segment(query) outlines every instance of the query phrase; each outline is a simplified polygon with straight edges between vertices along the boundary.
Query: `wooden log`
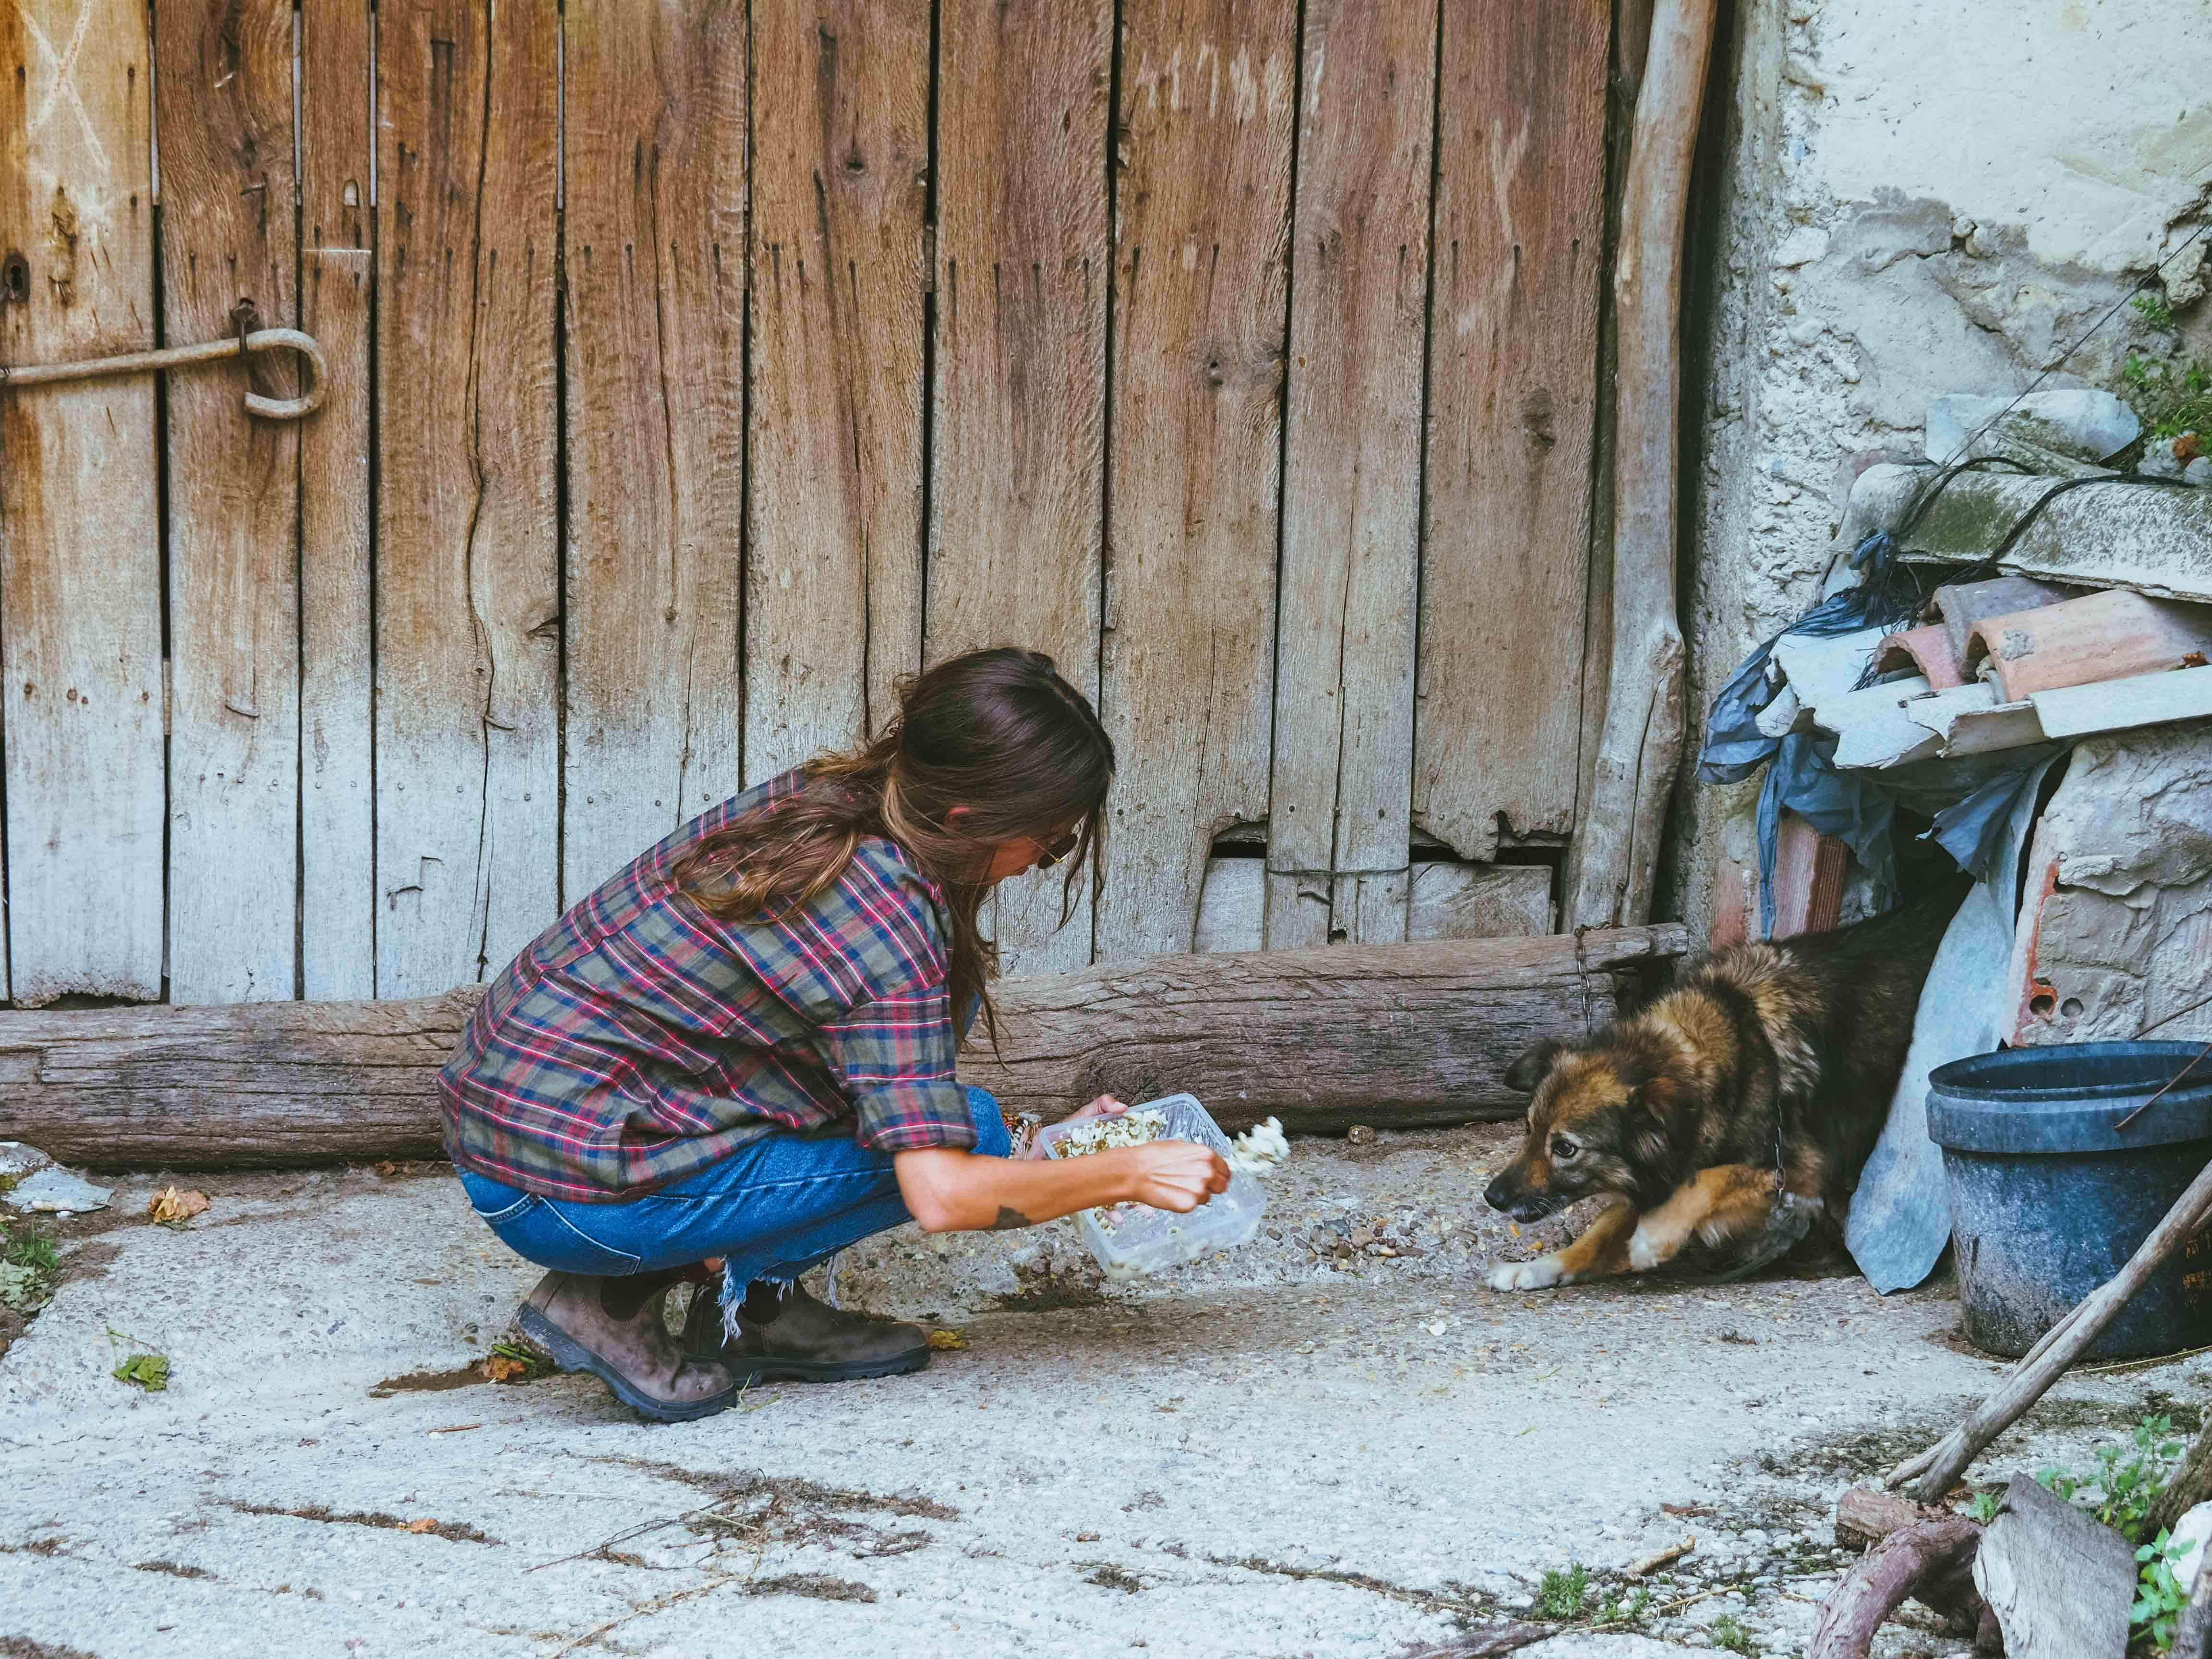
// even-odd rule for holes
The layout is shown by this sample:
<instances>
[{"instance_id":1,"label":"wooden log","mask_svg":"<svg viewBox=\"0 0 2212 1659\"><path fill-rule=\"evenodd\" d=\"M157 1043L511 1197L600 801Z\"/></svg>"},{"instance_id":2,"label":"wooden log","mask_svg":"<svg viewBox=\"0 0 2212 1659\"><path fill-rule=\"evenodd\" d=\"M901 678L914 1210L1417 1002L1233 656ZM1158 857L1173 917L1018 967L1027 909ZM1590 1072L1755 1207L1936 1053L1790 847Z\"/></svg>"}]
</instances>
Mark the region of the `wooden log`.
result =
<instances>
[{"instance_id":1,"label":"wooden log","mask_svg":"<svg viewBox=\"0 0 2212 1659\"><path fill-rule=\"evenodd\" d=\"M1502 823L1515 836L1568 834L1576 820L1605 186L1605 95L1612 8L1603 0L1562 0L1542 5L1486 0L1443 8L1427 459L1413 807L1414 823L1469 860L1493 857Z\"/></svg>"},{"instance_id":2,"label":"wooden log","mask_svg":"<svg viewBox=\"0 0 2212 1659\"><path fill-rule=\"evenodd\" d=\"M681 823L738 790L744 715L738 654L741 580L747 36L744 12L706 0L647 6L629 0L576 0L564 9L565 307L568 491L562 877L565 898L579 899Z\"/></svg>"},{"instance_id":3,"label":"wooden log","mask_svg":"<svg viewBox=\"0 0 2212 1659\"><path fill-rule=\"evenodd\" d=\"M1397 1127L1519 1116L1527 1098L1504 1085L1504 1072L1528 1045L1547 1035L1579 1038L1613 1017L1617 970L1683 952L1687 931L1669 924L1650 928L1531 939L1327 946L1300 951L1156 957L1103 963L1074 973L1010 982L1000 996L1000 1050L971 1050L962 1075L1012 1108L1056 1116L1102 1091L1135 1100L1184 1089L1196 1094L1223 1124L1243 1127L1272 1114L1292 1131L1334 1131L1356 1121Z\"/></svg>"},{"instance_id":4,"label":"wooden log","mask_svg":"<svg viewBox=\"0 0 2212 1659\"><path fill-rule=\"evenodd\" d=\"M376 637L377 993L388 998L434 994L501 968L557 915L559 601L556 545L555 293L559 13L544 4L489 8L466 0L389 0L377 20L379 515Z\"/></svg>"},{"instance_id":5,"label":"wooden log","mask_svg":"<svg viewBox=\"0 0 2212 1659\"><path fill-rule=\"evenodd\" d=\"M2047 1491L2029 1475L2015 1475L2009 1484L1999 1513L1986 1528L1973 1563L1973 1579L2002 1632L2008 1659L2122 1659L2130 1644L2130 1611L2137 1579L2133 1552L2121 1535L2079 1508Z\"/></svg>"},{"instance_id":6,"label":"wooden log","mask_svg":"<svg viewBox=\"0 0 2212 1659\"><path fill-rule=\"evenodd\" d=\"M1967 1516L1950 1516L1914 1522L1888 1534L1854 1565L1824 1602L1808 1648L1807 1659L1868 1659L1874 1634L1907 1597L1950 1599L1940 1587L1966 1572L1983 1540L1983 1528Z\"/></svg>"},{"instance_id":7,"label":"wooden log","mask_svg":"<svg viewBox=\"0 0 2212 1659\"><path fill-rule=\"evenodd\" d=\"M1057 1118L1104 1090L1133 1099L1189 1087L1235 1127L1274 1114L1294 1129L1451 1123L1519 1114L1526 1101L1501 1085L1502 1072L1528 1043L1544 1036L1579 1036L1613 1012L1615 975L1684 952L1686 930L1670 924L1582 937L1323 948L1311 951L1151 958L1002 983L998 992L1004 1052L971 1051L962 1073L1011 1106ZM433 1083L481 993L469 985L437 997L402 1001L0 1012L0 1139L23 1139L67 1162L105 1167L264 1165L439 1155L440 1124Z\"/></svg>"},{"instance_id":8,"label":"wooden log","mask_svg":"<svg viewBox=\"0 0 2212 1659\"><path fill-rule=\"evenodd\" d=\"M2152 1507L2141 1528L2141 1535L2150 1539L2161 1531L2170 1531L2187 1511L2200 1504L2212 1500L2212 1425L2201 1430L2189 1445L2181 1464Z\"/></svg>"},{"instance_id":9,"label":"wooden log","mask_svg":"<svg viewBox=\"0 0 2212 1659\"><path fill-rule=\"evenodd\" d=\"M301 11L301 326L319 342L330 368L323 407L301 427L301 994L313 1000L364 1000L374 996L374 919L370 462L373 221L370 200L371 13L355 4L309 3Z\"/></svg>"},{"instance_id":10,"label":"wooden log","mask_svg":"<svg viewBox=\"0 0 2212 1659\"><path fill-rule=\"evenodd\" d=\"M1911 1481L1911 1494L1923 1502L1939 1500L1978 1454L2043 1396L2156 1270L2212 1216L2212 1164L2207 1164L2120 1271L2059 1320L2013 1368L2005 1384L1990 1397L1961 1425L1936 1444L1898 1466L1886 1476L1884 1485L1893 1489Z\"/></svg>"},{"instance_id":11,"label":"wooden log","mask_svg":"<svg viewBox=\"0 0 2212 1659\"><path fill-rule=\"evenodd\" d=\"M1406 939L1421 462L1420 383L1426 330L1429 209L1437 13L1431 8L1315 0L1306 6L1294 220L1277 679L1269 816L1267 945L1274 949Z\"/></svg>"},{"instance_id":12,"label":"wooden log","mask_svg":"<svg viewBox=\"0 0 2212 1659\"><path fill-rule=\"evenodd\" d=\"M1211 842L1231 823L1267 817L1273 670L1282 353L1286 332L1285 261L1297 66L1296 0L1123 0L1115 215L1110 486L1113 561L1107 580L1100 714L1118 749L1119 776L1109 804L1110 877L1100 890L1094 940L1099 957L1189 951Z\"/></svg>"},{"instance_id":13,"label":"wooden log","mask_svg":"<svg viewBox=\"0 0 2212 1659\"><path fill-rule=\"evenodd\" d=\"M168 997L178 1004L289 1000L295 994L299 757L297 526L301 422L254 419L243 406L240 371L175 373L167 381L167 517L171 685L168 811ZM293 9L289 0L195 0L164 9L156 34L165 340L176 344L221 338L236 329L232 308L250 302L258 327L296 324ZM288 384L256 388L279 396L297 392Z\"/></svg>"},{"instance_id":14,"label":"wooden log","mask_svg":"<svg viewBox=\"0 0 2212 1659\"><path fill-rule=\"evenodd\" d=\"M1948 1518L1952 1512L1936 1506L1921 1504L1882 1490L1866 1487L1848 1488L1838 1499L1834 1525L1834 1541L1839 1547L1863 1552L1899 1529L1929 1520Z\"/></svg>"},{"instance_id":15,"label":"wooden log","mask_svg":"<svg viewBox=\"0 0 2212 1659\"><path fill-rule=\"evenodd\" d=\"M750 479L747 519L745 777L754 783L853 738L892 708L892 680L918 666L921 647L923 395L931 14L929 0L802 0L753 8L753 60L761 88L753 125Z\"/></svg>"},{"instance_id":16,"label":"wooden log","mask_svg":"<svg viewBox=\"0 0 2212 1659\"><path fill-rule=\"evenodd\" d=\"M1920 1504L1877 1488L1856 1487L1847 1490L1838 1501L1833 1534L1839 1547L1865 1553L1897 1532L1932 1522L1952 1523L1965 1518L1942 1507ZM1972 1581L1971 1552L1952 1558L1948 1565L1920 1574L1906 1589L1906 1595L1948 1620L1960 1634L1994 1632L1994 1623ZM1877 1566L1876 1573L1892 1570Z\"/></svg>"},{"instance_id":17,"label":"wooden log","mask_svg":"<svg viewBox=\"0 0 2212 1659\"><path fill-rule=\"evenodd\" d=\"M154 377L131 375L0 392L0 655L7 667L0 697L4 731L9 970L16 1002L34 1006L74 992L148 1000L161 995L163 952L163 708ZM25 259L23 301L0 305L0 359L12 364L61 362L149 349L154 345L149 9L137 0L12 0L0 7L0 60L13 67L0 109L0 252ZM233 385L236 370L197 370Z\"/></svg>"},{"instance_id":18,"label":"wooden log","mask_svg":"<svg viewBox=\"0 0 2212 1659\"><path fill-rule=\"evenodd\" d=\"M1106 167L1114 9L1111 0L944 0L939 11L938 262L934 277L932 487L925 659L933 662L980 646L1018 645L1052 654L1068 682L1096 700L1101 610L1109 238ZM1060 927L1062 879L1049 871L1004 883L991 904L1006 970L1016 974L1079 966L1091 961L1092 918L1087 883L1073 921Z\"/></svg>"},{"instance_id":19,"label":"wooden log","mask_svg":"<svg viewBox=\"0 0 2212 1659\"><path fill-rule=\"evenodd\" d=\"M1678 503L1679 318L1690 173L1714 33L1717 0L1662 0L1655 9L1645 79L1639 97L1613 282L1620 344L1620 396L1612 575L1613 642L1606 713L1589 792L1577 809L1577 838L1565 919L1577 926L1612 926L1638 921L1649 913L1665 814L1686 732L1683 641L1676 613L1675 520Z\"/></svg>"}]
</instances>

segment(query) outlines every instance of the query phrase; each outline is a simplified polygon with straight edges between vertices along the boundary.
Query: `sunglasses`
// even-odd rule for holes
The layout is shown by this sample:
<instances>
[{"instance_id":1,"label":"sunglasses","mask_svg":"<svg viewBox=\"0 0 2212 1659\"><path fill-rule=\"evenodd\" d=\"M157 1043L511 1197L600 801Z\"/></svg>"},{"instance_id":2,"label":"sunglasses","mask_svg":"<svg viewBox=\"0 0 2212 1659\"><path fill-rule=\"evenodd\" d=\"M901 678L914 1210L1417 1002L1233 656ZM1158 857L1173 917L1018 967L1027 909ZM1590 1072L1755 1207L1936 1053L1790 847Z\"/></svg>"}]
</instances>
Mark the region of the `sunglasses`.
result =
<instances>
[{"instance_id":1,"label":"sunglasses","mask_svg":"<svg viewBox=\"0 0 2212 1659\"><path fill-rule=\"evenodd\" d=\"M1039 870L1048 870L1066 858L1075 850L1080 841L1079 830L1069 830L1049 842L1037 842L1040 851L1033 866Z\"/></svg>"}]
</instances>

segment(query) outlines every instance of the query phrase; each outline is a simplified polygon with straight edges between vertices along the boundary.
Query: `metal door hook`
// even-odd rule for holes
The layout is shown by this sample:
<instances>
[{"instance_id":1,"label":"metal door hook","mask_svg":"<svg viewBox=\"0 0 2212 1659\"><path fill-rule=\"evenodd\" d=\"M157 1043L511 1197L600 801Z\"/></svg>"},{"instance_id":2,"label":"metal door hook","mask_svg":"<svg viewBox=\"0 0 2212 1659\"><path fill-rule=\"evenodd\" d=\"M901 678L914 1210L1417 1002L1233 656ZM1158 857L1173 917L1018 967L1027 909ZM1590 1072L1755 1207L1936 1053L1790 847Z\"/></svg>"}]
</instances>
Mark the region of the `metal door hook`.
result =
<instances>
[{"instance_id":1,"label":"metal door hook","mask_svg":"<svg viewBox=\"0 0 2212 1659\"><path fill-rule=\"evenodd\" d=\"M296 351L307 365L307 384L301 396L287 398L269 398L248 390L243 397L248 414L274 420L298 420L315 411L323 402L327 369L322 349L310 334L288 328L252 330L228 338L70 363L14 367L0 365L0 390L150 371L225 360L246 354L286 349Z\"/></svg>"}]
</instances>

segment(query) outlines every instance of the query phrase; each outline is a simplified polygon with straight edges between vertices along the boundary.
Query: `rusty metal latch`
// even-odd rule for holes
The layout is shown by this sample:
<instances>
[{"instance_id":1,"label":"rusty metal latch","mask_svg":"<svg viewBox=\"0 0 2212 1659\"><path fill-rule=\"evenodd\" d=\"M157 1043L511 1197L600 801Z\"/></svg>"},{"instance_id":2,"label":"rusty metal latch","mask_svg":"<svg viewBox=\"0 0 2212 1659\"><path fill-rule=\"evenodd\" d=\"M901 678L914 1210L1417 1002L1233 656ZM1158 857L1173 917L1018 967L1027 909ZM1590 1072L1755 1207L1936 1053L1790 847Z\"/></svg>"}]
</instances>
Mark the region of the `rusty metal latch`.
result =
<instances>
[{"instance_id":1,"label":"rusty metal latch","mask_svg":"<svg viewBox=\"0 0 2212 1659\"><path fill-rule=\"evenodd\" d=\"M248 414L274 420L297 420L315 412L324 399L327 366L320 346L309 334L289 327L241 331L232 337L70 363L27 366L0 366L0 390L150 371L227 360L244 355L288 349L297 352L307 366L307 385L301 396L287 398L270 398L249 390L243 396Z\"/></svg>"}]
</instances>

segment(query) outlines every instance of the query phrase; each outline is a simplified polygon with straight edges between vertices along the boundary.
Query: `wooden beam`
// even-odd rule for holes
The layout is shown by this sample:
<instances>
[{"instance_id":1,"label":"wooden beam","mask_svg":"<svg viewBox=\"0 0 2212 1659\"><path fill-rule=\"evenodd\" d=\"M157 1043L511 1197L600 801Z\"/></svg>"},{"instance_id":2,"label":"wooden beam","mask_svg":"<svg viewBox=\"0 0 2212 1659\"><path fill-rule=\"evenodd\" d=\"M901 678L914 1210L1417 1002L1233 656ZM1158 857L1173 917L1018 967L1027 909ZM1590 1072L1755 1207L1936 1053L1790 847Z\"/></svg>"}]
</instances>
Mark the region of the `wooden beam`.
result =
<instances>
[{"instance_id":1,"label":"wooden beam","mask_svg":"<svg viewBox=\"0 0 2212 1659\"><path fill-rule=\"evenodd\" d=\"M1109 238L1106 165L1114 9L1109 0L943 0L939 11L939 175L926 662L994 645L1015 645L1049 653L1070 684L1097 699L1101 605ZM1091 960L1092 923L1089 884L1069 924L1061 927L1063 875L1048 871L1003 883L986 912L1009 969L1024 973L1080 966Z\"/></svg>"},{"instance_id":2,"label":"wooden beam","mask_svg":"<svg viewBox=\"0 0 2212 1659\"><path fill-rule=\"evenodd\" d=\"M330 368L324 405L301 429L301 968L303 995L318 1000L368 998L375 994L371 567L371 293L374 257L370 183L372 14L356 3L307 4L301 12L301 326L321 343Z\"/></svg>"},{"instance_id":3,"label":"wooden beam","mask_svg":"<svg viewBox=\"0 0 2212 1659\"><path fill-rule=\"evenodd\" d=\"M495 973L558 915L560 593L558 590L555 293L559 13L545 4L492 8L465 0L391 0L377 19L379 532L376 581L376 980L380 996L420 996Z\"/></svg>"},{"instance_id":4,"label":"wooden beam","mask_svg":"<svg viewBox=\"0 0 2212 1659\"><path fill-rule=\"evenodd\" d=\"M739 641L747 37L744 13L706 0L647 6L628 0L574 0L563 9L564 255L568 490L562 895L573 903L683 823L739 789L742 720Z\"/></svg>"},{"instance_id":5,"label":"wooden beam","mask_svg":"<svg viewBox=\"0 0 2212 1659\"><path fill-rule=\"evenodd\" d=\"M1412 807L1413 822L1466 859L1492 859L1501 835L1565 834L1574 829L1579 755L1605 185L1605 94L1611 15L1607 0L1483 0L1443 8L1426 459Z\"/></svg>"},{"instance_id":6,"label":"wooden beam","mask_svg":"<svg viewBox=\"0 0 2212 1659\"><path fill-rule=\"evenodd\" d=\"M33 1006L73 993L152 999L161 994L163 969L163 715L154 377L131 374L0 394L0 659L4 659L7 927L14 1000ZM0 359L13 364L59 362L149 349L155 344L149 8L135 0L18 0L0 6L0 61L15 67L0 97L0 249L26 260L24 301L0 305ZM237 384L235 369L200 373Z\"/></svg>"},{"instance_id":7,"label":"wooden beam","mask_svg":"<svg viewBox=\"0 0 2212 1659\"><path fill-rule=\"evenodd\" d=\"M167 519L171 683L168 805L168 996L179 1003L288 1000L295 994L299 755L298 490L301 422L257 420L244 409L239 371L173 374L167 383ZM297 236L294 211L294 14L290 0L203 0L163 9L156 36L165 339L177 344L220 338L235 329L232 307L250 301L258 327L295 325ZM256 389L290 396L296 386L269 385Z\"/></svg>"},{"instance_id":8,"label":"wooden beam","mask_svg":"<svg viewBox=\"0 0 2212 1659\"><path fill-rule=\"evenodd\" d=\"M1211 841L1233 823L1267 817L1273 696L1280 401L1286 319L1285 260L1297 81L1297 6L1287 0L1124 0L1121 25L1110 441L1111 531L1100 714L1118 749L1118 779L1109 801L1108 876L1099 892L1095 940L1099 957L1190 951Z\"/></svg>"},{"instance_id":9,"label":"wooden beam","mask_svg":"<svg viewBox=\"0 0 2212 1659\"><path fill-rule=\"evenodd\" d=\"M1613 280L1620 348L1612 594L1613 639L1607 708L1589 795L1577 805L1577 842L1565 918L1571 925L1605 927L1635 921L1649 914L1663 822L1685 738L1685 648L1676 611L1675 517L1678 500L1679 321L1690 175L1714 33L1717 0L1661 0L1656 8L1644 81L1639 97Z\"/></svg>"},{"instance_id":10,"label":"wooden beam","mask_svg":"<svg viewBox=\"0 0 2212 1659\"><path fill-rule=\"evenodd\" d=\"M1437 13L1429 7L1310 0L1304 11L1304 77L1292 234L1289 378L1269 834L1266 944L1278 949L1406 937L1421 460L1419 385L1426 329L1429 198Z\"/></svg>"},{"instance_id":11,"label":"wooden beam","mask_svg":"<svg viewBox=\"0 0 2212 1659\"><path fill-rule=\"evenodd\" d=\"M754 71L763 92L754 112L750 252L752 319L746 604L746 781L758 782L881 723L894 706L893 681L918 667L921 651L923 400L931 5L926 0L787 0L752 8Z\"/></svg>"},{"instance_id":12,"label":"wooden beam","mask_svg":"<svg viewBox=\"0 0 2212 1659\"><path fill-rule=\"evenodd\" d=\"M1226 1127L1276 1115L1294 1131L1340 1130L1354 1121L1403 1127L1518 1116L1527 1097L1504 1086L1503 1073L1530 1044L1545 1036L1579 1037L1613 1018L1615 971L1684 953L1687 930L1672 923L1655 927L1545 938L1325 946L1306 951L1157 957L1103 963L1074 973L1007 983L1000 997L1001 1049L973 1051L962 1075L1010 1106L1054 1116L1104 1091L1132 1101L1183 1089L1198 1095Z\"/></svg>"},{"instance_id":13,"label":"wooden beam","mask_svg":"<svg viewBox=\"0 0 2212 1659\"><path fill-rule=\"evenodd\" d=\"M1293 1130L1451 1123L1518 1115L1526 1102L1502 1084L1503 1071L1534 1040L1580 1036L1613 1016L1616 975L1684 952L1687 931L1671 924L1574 937L1329 947L1304 951L1146 958L1002 983L998 992L1002 1052L970 1051L962 1075L1013 1107L1056 1117L1104 1090L1133 1100L1188 1087L1232 1127L1274 1114ZM269 1165L440 1155L441 1128L433 1083L482 992L467 985L441 996L403 1001L0 1012L0 1139L22 1139L66 1162L106 1167Z\"/></svg>"}]
</instances>

